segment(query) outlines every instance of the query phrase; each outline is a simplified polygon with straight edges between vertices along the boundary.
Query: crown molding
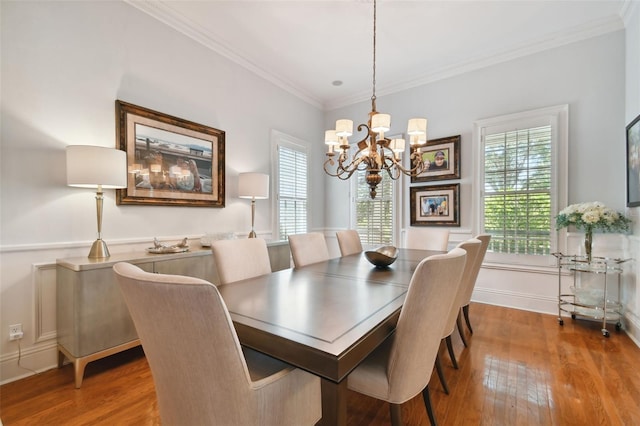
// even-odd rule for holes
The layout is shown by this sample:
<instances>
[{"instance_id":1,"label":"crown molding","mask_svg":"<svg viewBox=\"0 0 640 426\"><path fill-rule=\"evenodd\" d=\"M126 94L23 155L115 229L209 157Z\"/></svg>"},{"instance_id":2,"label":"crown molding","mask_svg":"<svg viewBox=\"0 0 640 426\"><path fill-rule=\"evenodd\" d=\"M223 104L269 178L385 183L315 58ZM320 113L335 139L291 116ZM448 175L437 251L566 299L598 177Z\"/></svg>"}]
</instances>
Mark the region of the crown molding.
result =
<instances>
[{"instance_id":1,"label":"crown molding","mask_svg":"<svg viewBox=\"0 0 640 426\"><path fill-rule=\"evenodd\" d=\"M322 109L323 105L318 99L292 83L262 68L238 52L231 49L211 34L204 28L181 14L164 2L149 0L122 0L126 3L163 23L235 63L315 107Z\"/></svg>"},{"instance_id":2,"label":"crown molding","mask_svg":"<svg viewBox=\"0 0 640 426\"><path fill-rule=\"evenodd\" d=\"M620 10L619 16L613 16L598 20L544 37L489 56L482 56L435 70L389 85L380 84L377 88L377 95L382 96L392 94L512 60L623 29L636 7L635 1L625 0ZM257 65L239 52L232 50L220 40L218 40L204 28L181 14L164 2L148 0L124 0L124 2L152 17L277 86L311 105L323 110L327 111L370 100L370 92L364 91L324 103L303 89Z\"/></svg>"},{"instance_id":3,"label":"crown molding","mask_svg":"<svg viewBox=\"0 0 640 426\"><path fill-rule=\"evenodd\" d=\"M620 30L624 29L624 24L620 16L613 16L580 26L562 32L558 32L531 42L525 43L505 51L499 52L490 56L472 58L468 61L462 62L427 73L420 76L390 85L378 85L376 92L378 96L389 95L459 75L555 48ZM370 99L370 92L363 92L351 96L340 98L325 105L325 110L331 110L347 106Z\"/></svg>"}]
</instances>

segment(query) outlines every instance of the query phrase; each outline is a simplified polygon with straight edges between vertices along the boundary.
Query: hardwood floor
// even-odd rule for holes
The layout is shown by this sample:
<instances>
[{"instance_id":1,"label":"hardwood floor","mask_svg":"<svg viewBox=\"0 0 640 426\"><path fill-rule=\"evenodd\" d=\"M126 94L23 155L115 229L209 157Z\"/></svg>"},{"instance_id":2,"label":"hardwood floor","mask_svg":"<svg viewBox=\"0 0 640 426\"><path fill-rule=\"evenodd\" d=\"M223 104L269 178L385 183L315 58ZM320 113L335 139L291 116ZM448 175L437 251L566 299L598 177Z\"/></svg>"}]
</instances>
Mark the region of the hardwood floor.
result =
<instances>
[{"instance_id":1,"label":"hardwood floor","mask_svg":"<svg viewBox=\"0 0 640 426\"><path fill-rule=\"evenodd\" d=\"M445 395L435 372L430 384L433 405L440 425L640 425L640 349L622 332L616 332L611 325L611 338L602 337L598 322L566 319L562 328L554 316L472 303L470 313L474 334L468 338L469 348L464 348L458 335L454 333L453 340L460 368L454 371L443 344L441 355L451 395ZM136 348L87 365L83 387L77 390L73 387L73 371L70 365L49 371L0 387L0 417L4 426L25 425L156 425L160 422L151 374L141 349ZM352 392L349 396L348 425L390 425L388 404ZM403 418L406 425L429 425L420 394L403 405Z\"/></svg>"}]
</instances>

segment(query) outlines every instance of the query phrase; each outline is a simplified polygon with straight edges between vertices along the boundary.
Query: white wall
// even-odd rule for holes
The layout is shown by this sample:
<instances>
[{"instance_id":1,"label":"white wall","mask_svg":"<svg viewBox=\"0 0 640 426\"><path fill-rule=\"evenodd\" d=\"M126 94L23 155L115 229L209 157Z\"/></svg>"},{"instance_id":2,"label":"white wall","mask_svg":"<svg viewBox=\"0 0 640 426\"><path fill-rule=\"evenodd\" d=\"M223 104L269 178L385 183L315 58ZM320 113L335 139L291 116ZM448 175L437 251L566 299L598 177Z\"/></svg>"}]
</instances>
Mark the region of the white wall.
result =
<instances>
[{"instance_id":1,"label":"white wall","mask_svg":"<svg viewBox=\"0 0 640 426\"><path fill-rule=\"evenodd\" d=\"M31 372L16 367L18 343L8 341L8 324L23 323L25 336L22 342L22 364L35 370L55 366L55 268L55 258L86 255L96 235L95 192L66 186L65 147L71 144L89 144L116 147L114 100L118 99L226 131L226 205L225 209L146 206L116 206L114 189L105 192L103 235L112 253L145 249L157 237L174 242L186 236L197 238L207 232L233 231L243 235L250 230L250 202L237 198L237 173L247 171L270 172L270 130L275 129L310 143L322 139L322 112L122 2L44 2L0 2L2 58L0 209L0 246L1 266L0 331L1 381ZM263 237L271 238L271 200L257 201L256 231ZM311 198L311 228L320 228L324 222L323 199ZM312 193L324 193L322 170L311 171ZM318 143L318 151L311 154L311 165L322 155L322 143Z\"/></svg>"},{"instance_id":2,"label":"white wall","mask_svg":"<svg viewBox=\"0 0 640 426\"><path fill-rule=\"evenodd\" d=\"M473 192L479 190L474 182L472 132L475 120L562 104L569 104L569 144L568 193L569 203L599 200L619 211L625 211L625 93L625 53L625 31L618 31L439 81L411 90L387 96L377 96L377 110L392 114L392 127L388 134L405 133L407 120L414 116L428 117L430 139L461 134L461 227L451 229L450 246L477 233L472 202ZM504 265L488 265L481 271L474 296L477 301L557 314L558 277L556 268L511 268ZM596 255L630 256L633 250L627 237L596 235L594 245ZM635 274L625 273L623 294L627 310L624 325L631 330L639 329L638 313L640 305L635 301ZM365 102L332 111L326 115L325 126L330 129L338 118L349 118L359 123L366 119L371 103ZM327 203L344 198L348 190L347 183L326 176ZM348 215L338 209L327 212L327 227L338 229L348 226ZM409 179L405 177L402 226L409 226ZM570 252L578 252L582 239L582 234L569 234L567 244ZM637 92L639 72L636 68L629 78ZM561 284L568 290L571 277L564 275ZM637 32L633 44L638 49Z\"/></svg>"},{"instance_id":3,"label":"white wall","mask_svg":"<svg viewBox=\"0 0 640 426\"><path fill-rule=\"evenodd\" d=\"M630 9L625 20L626 34L625 38L626 58L626 69L625 80L626 84L625 99L625 124L629 123L640 114L640 5L636 2L630 3ZM640 211L637 207L627 209L634 220L633 234L630 238L630 256L636 259L629 271L625 274L622 291L625 302L626 315L633 327L628 327L628 332L636 342L640 342L640 291L637 286L637 278L640 274L640 227L637 226Z\"/></svg>"}]
</instances>

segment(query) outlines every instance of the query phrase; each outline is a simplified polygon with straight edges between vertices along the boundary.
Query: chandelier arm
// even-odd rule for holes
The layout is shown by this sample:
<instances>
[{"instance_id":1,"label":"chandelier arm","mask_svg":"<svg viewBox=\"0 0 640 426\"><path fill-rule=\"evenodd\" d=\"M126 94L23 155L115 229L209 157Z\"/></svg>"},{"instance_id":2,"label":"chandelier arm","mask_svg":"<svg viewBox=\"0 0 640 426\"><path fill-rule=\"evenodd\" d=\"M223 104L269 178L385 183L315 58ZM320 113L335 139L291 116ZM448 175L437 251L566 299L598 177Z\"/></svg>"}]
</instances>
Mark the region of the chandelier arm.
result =
<instances>
[{"instance_id":1,"label":"chandelier arm","mask_svg":"<svg viewBox=\"0 0 640 426\"><path fill-rule=\"evenodd\" d=\"M418 162L411 168L406 168L402 166L401 162L395 159L395 157L384 157L388 158L399 171L408 176L417 176L425 170L424 164L422 161Z\"/></svg>"}]
</instances>

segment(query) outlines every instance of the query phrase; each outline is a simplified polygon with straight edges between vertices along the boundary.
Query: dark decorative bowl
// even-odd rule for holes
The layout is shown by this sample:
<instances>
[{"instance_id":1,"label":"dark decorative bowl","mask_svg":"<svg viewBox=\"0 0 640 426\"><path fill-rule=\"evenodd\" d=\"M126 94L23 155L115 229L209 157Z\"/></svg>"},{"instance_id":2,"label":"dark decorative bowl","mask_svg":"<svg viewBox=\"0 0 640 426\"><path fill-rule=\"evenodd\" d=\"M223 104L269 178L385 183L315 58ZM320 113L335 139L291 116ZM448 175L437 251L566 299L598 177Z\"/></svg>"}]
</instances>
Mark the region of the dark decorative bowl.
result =
<instances>
[{"instance_id":1,"label":"dark decorative bowl","mask_svg":"<svg viewBox=\"0 0 640 426\"><path fill-rule=\"evenodd\" d=\"M375 250L369 251L365 251L365 255L368 261L374 265L379 268L383 268L387 267L393 263L397 259L397 255L398 251L396 247L392 246L383 246Z\"/></svg>"}]
</instances>

